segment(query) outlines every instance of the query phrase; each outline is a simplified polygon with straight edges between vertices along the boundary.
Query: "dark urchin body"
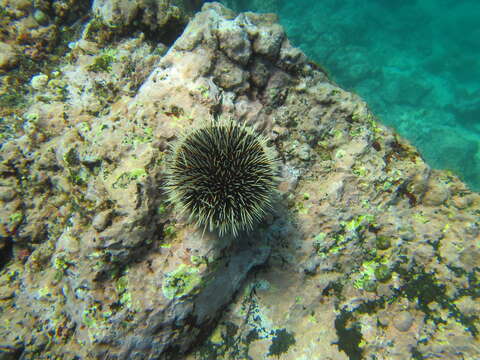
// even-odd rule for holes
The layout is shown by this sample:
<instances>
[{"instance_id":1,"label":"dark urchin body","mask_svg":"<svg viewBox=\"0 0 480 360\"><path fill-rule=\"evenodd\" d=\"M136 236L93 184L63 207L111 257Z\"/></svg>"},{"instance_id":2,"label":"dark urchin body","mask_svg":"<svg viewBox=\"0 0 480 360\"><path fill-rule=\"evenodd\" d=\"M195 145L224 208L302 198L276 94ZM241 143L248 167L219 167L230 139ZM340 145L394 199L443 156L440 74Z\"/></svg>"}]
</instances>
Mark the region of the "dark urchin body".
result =
<instances>
[{"instance_id":1,"label":"dark urchin body","mask_svg":"<svg viewBox=\"0 0 480 360\"><path fill-rule=\"evenodd\" d=\"M228 233L235 235L241 230L252 229L254 224L262 220L267 210L271 208L271 195L275 188L277 167L275 158L266 145L266 139L261 135L255 133L253 129L228 121L221 121L192 131L179 140L173 150L173 154L169 164L167 187L171 201L199 225L206 227L211 230L218 229L221 235Z\"/></svg>"}]
</instances>

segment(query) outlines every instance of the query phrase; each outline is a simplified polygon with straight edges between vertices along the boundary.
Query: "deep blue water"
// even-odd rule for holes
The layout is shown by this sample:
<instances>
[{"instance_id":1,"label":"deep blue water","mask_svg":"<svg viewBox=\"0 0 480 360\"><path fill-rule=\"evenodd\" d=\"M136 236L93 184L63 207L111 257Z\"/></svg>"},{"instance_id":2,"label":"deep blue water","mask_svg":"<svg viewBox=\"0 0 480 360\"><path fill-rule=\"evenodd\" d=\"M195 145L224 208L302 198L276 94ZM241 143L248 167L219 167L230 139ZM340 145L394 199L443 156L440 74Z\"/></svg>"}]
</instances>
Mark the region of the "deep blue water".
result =
<instances>
[{"instance_id":1,"label":"deep blue water","mask_svg":"<svg viewBox=\"0 0 480 360\"><path fill-rule=\"evenodd\" d=\"M292 1L272 0L250 0L230 1L229 5L235 4L237 10L264 11L276 12L291 41L327 71L332 79L344 88L355 92L368 102L372 110L382 122L392 127L418 147L425 160L434 168L447 169L456 173L476 191L480 191L480 0L455 1L445 0L303 0Z\"/></svg>"}]
</instances>

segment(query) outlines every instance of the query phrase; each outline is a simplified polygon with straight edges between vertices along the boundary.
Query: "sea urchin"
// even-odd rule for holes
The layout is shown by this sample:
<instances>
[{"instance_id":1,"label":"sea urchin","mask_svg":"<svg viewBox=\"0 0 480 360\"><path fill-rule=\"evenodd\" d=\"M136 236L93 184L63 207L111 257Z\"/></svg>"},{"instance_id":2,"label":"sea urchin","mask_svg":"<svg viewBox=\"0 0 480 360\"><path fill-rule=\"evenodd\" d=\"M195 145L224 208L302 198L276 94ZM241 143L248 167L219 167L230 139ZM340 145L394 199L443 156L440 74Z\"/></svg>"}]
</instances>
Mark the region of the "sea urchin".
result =
<instances>
[{"instance_id":1,"label":"sea urchin","mask_svg":"<svg viewBox=\"0 0 480 360\"><path fill-rule=\"evenodd\" d=\"M236 236L240 230L251 230L254 224L262 220L267 211L271 208L271 198L277 184L277 161L271 150L266 146L267 139L248 126L238 124L230 120L221 120L190 131L183 135L173 146L167 173L167 189L170 201L177 206L182 213L188 214L189 219L210 230L218 230L220 234L232 234Z\"/></svg>"}]
</instances>

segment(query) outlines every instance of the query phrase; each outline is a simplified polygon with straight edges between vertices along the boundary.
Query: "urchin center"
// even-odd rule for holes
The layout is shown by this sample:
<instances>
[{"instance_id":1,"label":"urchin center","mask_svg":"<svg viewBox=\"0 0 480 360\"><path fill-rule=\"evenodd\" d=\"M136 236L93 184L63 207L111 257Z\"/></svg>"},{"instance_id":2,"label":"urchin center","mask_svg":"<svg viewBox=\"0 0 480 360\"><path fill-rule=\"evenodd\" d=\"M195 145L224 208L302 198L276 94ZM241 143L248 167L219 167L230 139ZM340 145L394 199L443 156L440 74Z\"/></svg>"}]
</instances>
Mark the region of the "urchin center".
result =
<instances>
[{"instance_id":1,"label":"urchin center","mask_svg":"<svg viewBox=\"0 0 480 360\"><path fill-rule=\"evenodd\" d=\"M206 168L198 167L197 172L206 174L205 184L206 190L211 189L213 192L206 191L199 194L204 196L213 195L217 206L224 202L228 202L234 205L245 192L249 191L248 184L254 182L256 177L254 173L248 175L248 169L237 160L246 154L239 152L227 155L219 154L211 158L209 162L210 168Z\"/></svg>"}]
</instances>

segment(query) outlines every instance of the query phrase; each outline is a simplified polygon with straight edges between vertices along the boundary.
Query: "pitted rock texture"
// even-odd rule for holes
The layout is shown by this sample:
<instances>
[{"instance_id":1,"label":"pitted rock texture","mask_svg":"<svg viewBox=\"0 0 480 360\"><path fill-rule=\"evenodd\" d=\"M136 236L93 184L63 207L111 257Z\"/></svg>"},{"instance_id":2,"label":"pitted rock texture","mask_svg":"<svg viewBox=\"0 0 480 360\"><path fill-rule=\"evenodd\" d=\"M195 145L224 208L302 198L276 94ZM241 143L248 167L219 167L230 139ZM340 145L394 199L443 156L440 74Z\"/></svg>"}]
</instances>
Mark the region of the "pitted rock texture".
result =
<instances>
[{"instance_id":1,"label":"pitted rock texture","mask_svg":"<svg viewBox=\"0 0 480 360\"><path fill-rule=\"evenodd\" d=\"M104 24L115 27L124 28L133 26L140 27L144 27L151 31L156 31L161 30L175 32L179 26L184 25L188 22L189 17L195 10L199 10L202 1L194 0L158 0L154 1L146 0L135 1L127 0L93 0L92 9L94 15L101 19Z\"/></svg>"},{"instance_id":2,"label":"pitted rock texture","mask_svg":"<svg viewBox=\"0 0 480 360\"><path fill-rule=\"evenodd\" d=\"M318 359L401 359L446 357L450 359L478 358L478 280L480 195L471 192L452 174L430 170L413 147L376 121L361 98L336 86L299 50L292 47L274 15L246 13L238 15L217 3L209 3L195 16L171 47L147 43L142 33L101 47L105 40L85 33L72 45L70 61L59 68L56 77L48 77L46 86L33 92L17 136L6 140L1 149L1 237L7 258L0 275L0 347L4 354L29 359L71 358L90 359ZM213 117L223 116L251 124L268 136L283 165L275 211L252 232L235 239L201 231L173 211L162 189L168 146L183 129L201 125Z\"/></svg>"}]
</instances>

